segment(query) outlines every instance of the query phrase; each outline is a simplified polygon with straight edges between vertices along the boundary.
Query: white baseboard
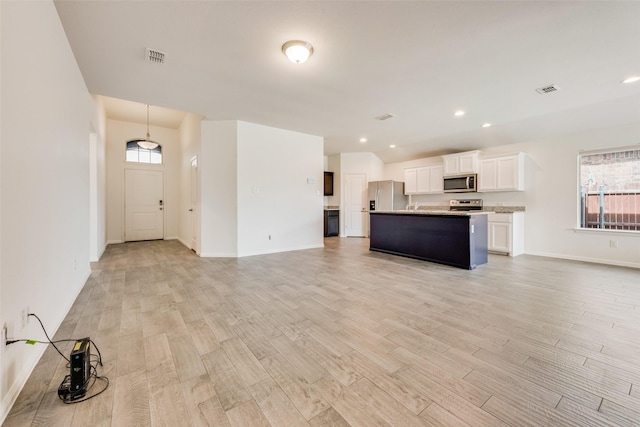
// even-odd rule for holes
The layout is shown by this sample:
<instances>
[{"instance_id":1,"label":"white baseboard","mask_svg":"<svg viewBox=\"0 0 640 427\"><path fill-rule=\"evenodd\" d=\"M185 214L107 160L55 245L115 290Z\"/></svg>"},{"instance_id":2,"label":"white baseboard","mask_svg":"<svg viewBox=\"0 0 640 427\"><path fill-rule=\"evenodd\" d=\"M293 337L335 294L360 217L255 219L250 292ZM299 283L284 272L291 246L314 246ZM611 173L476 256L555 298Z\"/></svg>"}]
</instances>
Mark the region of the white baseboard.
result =
<instances>
[{"instance_id":1,"label":"white baseboard","mask_svg":"<svg viewBox=\"0 0 640 427\"><path fill-rule=\"evenodd\" d=\"M264 251L246 252L241 254L228 252L204 252L199 254L200 257L207 258L238 258L251 256L264 255L275 253L279 253L286 252L302 250L324 248L324 243L319 243L321 244L298 246L294 247L278 248L268 251ZM186 247L190 247L187 245L181 241Z\"/></svg>"},{"instance_id":2,"label":"white baseboard","mask_svg":"<svg viewBox=\"0 0 640 427\"><path fill-rule=\"evenodd\" d=\"M101 249L97 255L96 259L91 259L88 261L93 262L98 262L104 253L106 249L108 244L106 242L105 244Z\"/></svg>"},{"instance_id":3,"label":"white baseboard","mask_svg":"<svg viewBox=\"0 0 640 427\"><path fill-rule=\"evenodd\" d=\"M202 253L198 255L201 257L212 258L237 258L237 254L235 253Z\"/></svg>"},{"instance_id":4,"label":"white baseboard","mask_svg":"<svg viewBox=\"0 0 640 427\"><path fill-rule=\"evenodd\" d=\"M106 245L115 244L119 244L124 243L124 240L110 240L108 241L107 241Z\"/></svg>"},{"instance_id":5,"label":"white baseboard","mask_svg":"<svg viewBox=\"0 0 640 427\"><path fill-rule=\"evenodd\" d=\"M276 248L272 250L264 251L247 252L239 254L238 253L238 257L243 257L261 255L294 251L310 249L324 248L324 243L319 243L319 244L299 246L294 247Z\"/></svg>"},{"instance_id":6,"label":"white baseboard","mask_svg":"<svg viewBox=\"0 0 640 427\"><path fill-rule=\"evenodd\" d=\"M531 251L526 251L525 254L529 255L553 258L557 259L561 259L584 262L594 263L598 264L611 265L623 267L638 268L640 269L640 263L596 258L577 256L568 255L551 253Z\"/></svg>"},{"instance_id":7,"label":"white baseboard","mask_svg":"<svg viewBox=\"0 0 640 427\"><path fill-rule=\"evenodd\" d=\"M177 240L184 246L189 249L192 249L188 243L184 240L182 238L178 237Z\"/></svg>"}]
</instances>

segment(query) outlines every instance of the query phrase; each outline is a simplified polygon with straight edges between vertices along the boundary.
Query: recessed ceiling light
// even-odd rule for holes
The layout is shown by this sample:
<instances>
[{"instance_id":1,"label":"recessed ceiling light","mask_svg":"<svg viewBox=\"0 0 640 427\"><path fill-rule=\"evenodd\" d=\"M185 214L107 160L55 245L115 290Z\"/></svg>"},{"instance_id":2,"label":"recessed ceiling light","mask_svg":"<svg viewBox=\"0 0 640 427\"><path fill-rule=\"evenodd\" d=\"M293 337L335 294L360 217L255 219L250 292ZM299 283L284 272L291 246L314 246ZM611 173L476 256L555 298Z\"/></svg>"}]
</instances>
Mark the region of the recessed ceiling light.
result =
<instances>
[{"instance_id":1,"label":"recessed ceiling light","mask_svg":"<svg viewBox=\"0 0 640 427\"><path fill-rule=\"evenodd\" d=\"M492 126L491 123L485 123L481 126L484 128L487 128Z\"/></svg>"},{"instance_id":2,"label":"recessed ceiling light","mask_svg":"<svg viewBox=\"0 0 640 427\"><path fill-rule=\"evenodd\" d=\"M389 148L396 148L396 145L395 144L391 144L390 146L389 144Z\"/></svg>"},{"instance_id":3,"label":"recessed ceiling light","mask_svg":"<svg viewBox=\"0 0 640 427\"><path fill-rule=\"evenodd\" d=\"M458 116L462 116L466 113L464 111L460 110L459 110L455 112L454 115L460 117Z\"/></svg>"},{"instance_id":4,"label":"recessed ceiling light","mask_svg":"<svg viewBox=\"0 0 640 427\"><path fill-rule=\"evenodd\" d=\"M360 138L360 142L362 143L366 143L367 141L367 139L365 138Z\"/></svg>"},{"instance_id":5,"label":"recessed ceiling light","mask_svg":"<svg viewBox=\"0 0 640 427\"><path fill-rule=\"evenodd\" d=\"M633 77L629 77L622 81L622 83L631 83L635 82L640 81L640 76L631 76Z\"/></svg>"}]
</instances>

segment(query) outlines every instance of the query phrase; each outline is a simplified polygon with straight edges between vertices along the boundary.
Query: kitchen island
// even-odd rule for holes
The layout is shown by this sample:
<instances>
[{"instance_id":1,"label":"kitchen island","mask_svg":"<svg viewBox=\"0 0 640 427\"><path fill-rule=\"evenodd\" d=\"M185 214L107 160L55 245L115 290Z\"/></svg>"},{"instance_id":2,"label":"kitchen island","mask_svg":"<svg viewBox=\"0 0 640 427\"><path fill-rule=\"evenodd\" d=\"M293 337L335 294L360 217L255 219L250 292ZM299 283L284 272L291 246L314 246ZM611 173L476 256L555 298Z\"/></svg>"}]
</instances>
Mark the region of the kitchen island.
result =
<instances>
[{"instance_id":1,"label":"kitchen island","mask_svg":"<svg viewBox=\"0 0 640 427\"><path fill-rule=\"evenodd\" d=\"M370 250L435 262L466 269L474 269L479 265L485 264L488 260L487 249L487 216L491 212L481 211L474 212L448 211L370 211Z\"/></svg>"}]
</instances>

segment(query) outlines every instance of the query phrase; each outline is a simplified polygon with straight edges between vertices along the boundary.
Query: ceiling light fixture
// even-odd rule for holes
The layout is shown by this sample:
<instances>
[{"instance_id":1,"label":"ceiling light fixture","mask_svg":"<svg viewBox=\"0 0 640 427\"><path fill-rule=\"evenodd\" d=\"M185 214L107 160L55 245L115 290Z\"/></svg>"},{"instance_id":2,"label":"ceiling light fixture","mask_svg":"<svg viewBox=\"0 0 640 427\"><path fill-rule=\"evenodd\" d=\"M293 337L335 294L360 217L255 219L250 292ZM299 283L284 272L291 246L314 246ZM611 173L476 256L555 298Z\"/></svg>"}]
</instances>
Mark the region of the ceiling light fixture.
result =
<instances>
[{"instance_id":1,"label":"ceiling light fixture","mask_svg":"<svg viewBox=\"0 0 640 427\"><path fill-rule=\"evenodd\" d=\"M282 45L282 51L289 60L294 63L299 64L306 62L307 60L312 54L314 50L312 45L306 41L296 40L290 40Z\"/></svg>"},{"instance_id":2,"label":"ceiling light fixture","mask_svg":"<svg viewBox=\"0 0 640 427\"><path fill-rule=\"evenodd\" d=\"M365 138L360 138L360 142L362 143L366 143L367 141L367 139Z\"/></svg>"},{"instance_id":3,"label":"ceiling light fixture","mask_svg":"<svg viewBox=\"0 0 640 427\"><path fill-rule=\"evenodd\" d=\"M622 83L633 83L639 81L640 81L640 76L631 76L633 77L629 77L623 80Z\"/></svg>"},{"instance_id":4,"label":"ceiling light fixture","mask_svg":"<svg viewBox=\"0 0 640 427\"><path fill-rule=\"evenodd\" d=\"M483 128L487 128L492 126L492 124L490 123L484 123L482 126Z\"/></svg>"},{"instance_id":5,"label":"ceiling light fixture","mask_svg":"<svg viewBox=\"0 0 640 427\"><path fill-rule=\"evenodd\" d=\"M149 124L149 109L150 107L147 103L147 131L145 139L140 139L138 138L130 140L126 142L135 142L141 148L148 150L152 150L156 148L160 145L150 139Z\"/></svg>"},{"instance_id":6,"label":"ceiling light fixture","mask_svg":"<svg viewBox=\"0 0 640 427\"><path fill-rule=\"evenodd\" d=\"M396 148L396 145L395 144L391 144L390 146L389 144L389 148Z\"/></svg>"},{"instance_id":7,"label":"ceiling light fixture","mask_svg":"<svg viewBox=\"0 0 640 427\"><path fill-rule=\"evenodd\" d=\"M459 110L455 112L454 115L458 117L465 115L465 112L461 110Z\"/></svg>"}]
</instances>

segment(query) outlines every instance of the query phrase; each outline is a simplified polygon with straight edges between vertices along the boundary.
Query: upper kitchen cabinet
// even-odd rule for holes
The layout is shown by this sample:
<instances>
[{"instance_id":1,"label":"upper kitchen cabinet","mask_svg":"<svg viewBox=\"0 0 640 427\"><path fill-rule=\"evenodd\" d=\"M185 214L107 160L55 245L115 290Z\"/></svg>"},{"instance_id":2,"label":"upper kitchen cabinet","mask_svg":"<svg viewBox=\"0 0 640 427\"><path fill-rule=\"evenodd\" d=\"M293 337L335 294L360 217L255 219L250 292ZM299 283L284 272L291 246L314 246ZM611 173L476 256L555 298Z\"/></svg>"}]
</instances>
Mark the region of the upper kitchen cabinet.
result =
<instances>
[{"instance_id":1,"label":"upper kitchen cabinet","mask_svg":"<svg viewBox=\"0 0 640 427\"><path fill-rule=\"evenodd\" d=\"M405 182L404 191L405 195L413 194L417 194L417 168L410 168L405 170Z\"/></svg>"},{"instance_id":2,"label":"upper kitchen cabinet","mask_svg":"<svg viewBox=\"0 0 640 427\"><path fill-rule=\"evenodd\" d=\"M515 154L496 157L482 158L479 162L478 181L478 192L484 192L507 191L524 191L524 162L525 156L523 152Z\"/></svg>"},{"instance_id":3,"label":"upper kitchen cabinet","mask_svg":"<svg viewBox=\"0 0 640 427\"><path fill-rule=\"evenodd\" d=\"M405 194L428 194L443 193L443 165L434 165L432 166L426 166L422 167L405 169Z\"/></svg>"},{"instance_id":4,"label":"upper kitchen cabinet","mask_svg":"<svg viewBox=\"0 0 640 427\"><path fill-rule=\"evenodd\" d=\"M447 176L477 173L477 168L479 152L478 150L452 154L442 156L444 163L444 168L443 175Z\"/></svg>"}]
</instances>

